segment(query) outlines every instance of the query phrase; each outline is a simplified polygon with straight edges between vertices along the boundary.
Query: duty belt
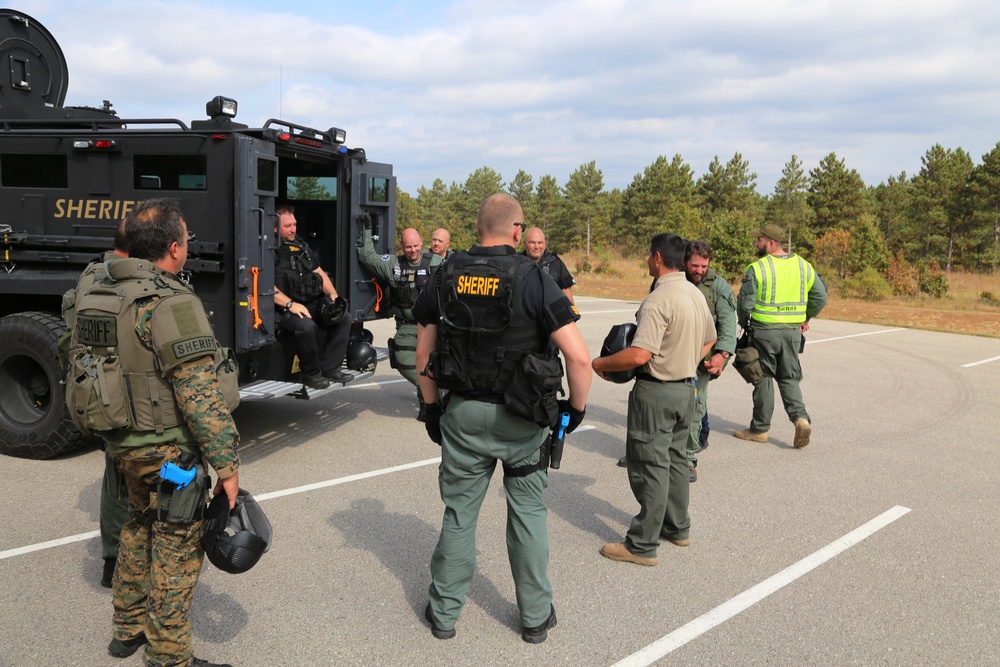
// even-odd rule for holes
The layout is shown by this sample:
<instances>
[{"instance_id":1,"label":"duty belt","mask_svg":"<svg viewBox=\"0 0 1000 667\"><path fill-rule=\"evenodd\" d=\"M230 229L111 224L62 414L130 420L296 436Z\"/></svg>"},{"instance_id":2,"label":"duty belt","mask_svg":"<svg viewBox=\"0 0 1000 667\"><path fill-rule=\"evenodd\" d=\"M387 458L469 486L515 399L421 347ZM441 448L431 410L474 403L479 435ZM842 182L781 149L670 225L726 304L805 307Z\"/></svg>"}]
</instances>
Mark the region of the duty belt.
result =
<instances>
[{"instance_id":1,"label":"duty belt","mask_svg":"<svg viewBox=\"0 0 1000 667\"><path fill-rule=\"evenodd\" d=\"M686 378L675 380L662 380L654 377L647 373L640 372L636 374L636 379L662 384L671 383L693 383L695 378Z\"/></svg>"}]
</instances>

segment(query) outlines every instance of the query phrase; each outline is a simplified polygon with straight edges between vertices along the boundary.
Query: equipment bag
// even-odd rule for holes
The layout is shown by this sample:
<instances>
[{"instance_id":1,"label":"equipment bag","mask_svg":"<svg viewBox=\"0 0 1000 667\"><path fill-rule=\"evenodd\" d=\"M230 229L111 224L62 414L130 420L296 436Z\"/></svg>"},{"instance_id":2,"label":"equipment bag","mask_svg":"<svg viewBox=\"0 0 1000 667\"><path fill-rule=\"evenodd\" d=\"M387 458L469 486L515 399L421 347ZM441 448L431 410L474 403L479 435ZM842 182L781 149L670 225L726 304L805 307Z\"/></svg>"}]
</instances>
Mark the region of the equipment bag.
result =
<instances>
[{"instance_id":1,"label":"equipment bag","mask_svg":"<svg viewBox=\"0 0 1000 667\"><path fill-rule=\"evenodd\" d=\"M760 362L758 350L752 345L752 341L748 332L745 332L737 341L737 347L734 360L733 365L736 370L747 383L755 385L764 378L764 374L762 366Z\"/></svg>"},{"instance_id":2,"label":"equipment bag","mask_svg":"<svg viewBox=\"0 0 1000 667\"><path fill-rule=\"evenodd\" d=\"M97 355L80 346L70 350L68 357L69 372L67 376L65 395L66 403L71 419L81 432L88 436L129 426L128 409L123 372L117 355Z\"/></svg>"}]
</instances>

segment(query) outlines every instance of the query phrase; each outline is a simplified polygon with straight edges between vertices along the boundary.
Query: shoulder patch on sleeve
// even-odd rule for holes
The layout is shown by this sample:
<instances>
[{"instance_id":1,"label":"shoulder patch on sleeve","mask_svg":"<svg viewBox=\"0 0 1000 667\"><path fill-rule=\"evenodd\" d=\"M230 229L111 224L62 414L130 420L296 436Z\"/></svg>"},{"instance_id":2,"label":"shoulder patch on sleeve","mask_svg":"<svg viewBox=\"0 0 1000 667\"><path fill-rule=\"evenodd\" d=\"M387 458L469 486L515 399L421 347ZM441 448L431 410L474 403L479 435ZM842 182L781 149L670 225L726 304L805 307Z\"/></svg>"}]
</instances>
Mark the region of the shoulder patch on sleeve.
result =
<instances>
[{"instance_id":1,"label":"shoulder patch on sleeve","mask_svg":"<svg viewBox=\"0 0 1000 667\"><path fill-rule=\"evenodd\" d=\"M384 254L380 256L380 259L383 261L389 261L391 257L392 256L388 254Z\"/></svg>"}]
</instances>

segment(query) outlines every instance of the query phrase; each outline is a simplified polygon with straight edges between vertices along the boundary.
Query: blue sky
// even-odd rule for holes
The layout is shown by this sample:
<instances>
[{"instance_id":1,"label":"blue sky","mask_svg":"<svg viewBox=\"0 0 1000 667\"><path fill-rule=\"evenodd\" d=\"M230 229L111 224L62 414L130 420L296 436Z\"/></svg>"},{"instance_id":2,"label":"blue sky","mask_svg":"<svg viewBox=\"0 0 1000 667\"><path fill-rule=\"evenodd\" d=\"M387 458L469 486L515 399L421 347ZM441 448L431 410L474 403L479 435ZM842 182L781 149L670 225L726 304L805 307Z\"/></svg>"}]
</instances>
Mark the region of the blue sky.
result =
<instances>
[{"instance_id":1,"label":"blue sky","mask_svg":"<svg viewBox=\"0 0 1000 667\"><path fill-rule=\"evenodd\" d=\"M477 168L490 165L510 181L521 168L536 178L549 173L562 185L577 167L594 159L608 188L624 188L658 156L680 154L699 176L716 155L724 162L739 151L757 174L758 191L768 195L793 153L811 170L832 150L871 185L920 169L922 156L935 144L967 150L976 162L1000 140L1000 4L994 0L686 0L498 0L491 2L237 2L34 0L21 8L46 26L64 48L71 78L66 104L98 106L108 98L122 117L176 117L186 121L203 117L205 101L220 93L240 102L239 120L255 126L272 117L322 129L334 126L347 129L349 146L364 146L370 159L392 163L401 188L412 194L435 179L461 183Z\"/></svg>"}]
</instances>

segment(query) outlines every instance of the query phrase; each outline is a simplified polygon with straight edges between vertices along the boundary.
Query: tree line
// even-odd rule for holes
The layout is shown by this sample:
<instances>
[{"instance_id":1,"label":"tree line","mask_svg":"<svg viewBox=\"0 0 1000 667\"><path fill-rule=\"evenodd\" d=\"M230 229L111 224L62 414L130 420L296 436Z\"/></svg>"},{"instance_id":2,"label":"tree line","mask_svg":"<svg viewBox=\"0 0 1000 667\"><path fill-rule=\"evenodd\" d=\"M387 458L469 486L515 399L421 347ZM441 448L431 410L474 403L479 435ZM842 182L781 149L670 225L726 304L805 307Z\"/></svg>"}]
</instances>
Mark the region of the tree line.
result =
<instances>
[{"instance_id":1,"label":"tree line","mask_svg":"<svg viewBox=\"0 0 1000 667\"><path fill-rule=\"evenodd\" d=\"M757 192L756 175L738 151L725 164L716 156L698 179L681 155L657 157L623 189L605 190L602 172L594 160L577 168L562 185L550 174L536 180L522 169L507 183L495 169L485 166L471 173L463 183L435 180L431 187L419 187L415 196L397 190L397 230L415 226L426 240L438 226L450 230L455 248L466 248L475 242L475 220L483 198L503 190L520 200L527 224L543 228L552 250L603 254L612 249L628 257L645 253L651 236L666 231L709 242L716 256L713 263L722 274L735 279L754 258L752 231L772 222L787 231L786 246L844 280L870 268L885 274L959 270L996 273L1000 265L1000 142L976 164L966 151L934 145L923 155L919 172L911 177L904 172L872 187L868 185L832 151L807 173L799 157L792 155L770 195Z\"/></svg>"}]
</instances>

